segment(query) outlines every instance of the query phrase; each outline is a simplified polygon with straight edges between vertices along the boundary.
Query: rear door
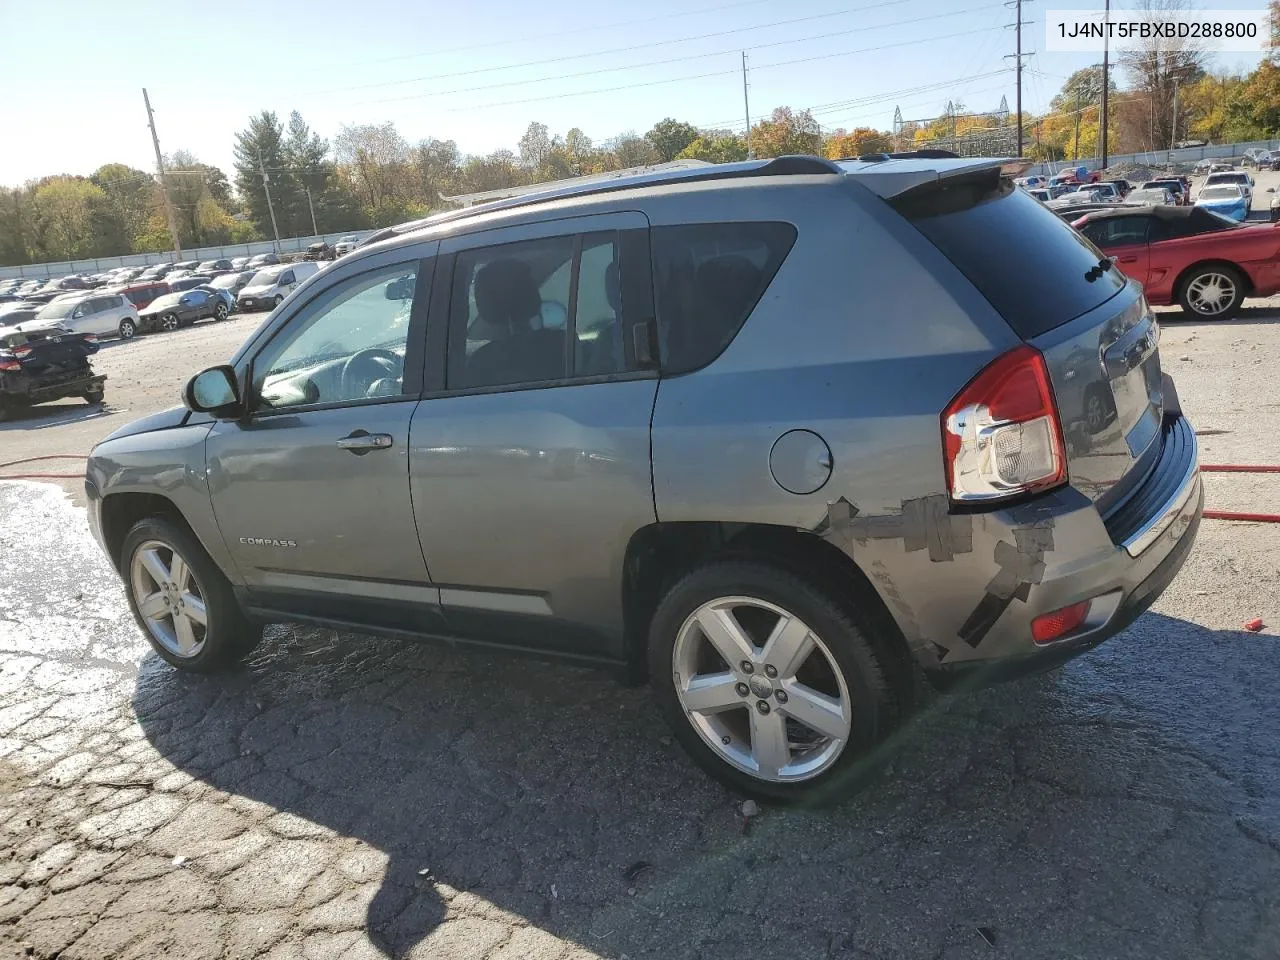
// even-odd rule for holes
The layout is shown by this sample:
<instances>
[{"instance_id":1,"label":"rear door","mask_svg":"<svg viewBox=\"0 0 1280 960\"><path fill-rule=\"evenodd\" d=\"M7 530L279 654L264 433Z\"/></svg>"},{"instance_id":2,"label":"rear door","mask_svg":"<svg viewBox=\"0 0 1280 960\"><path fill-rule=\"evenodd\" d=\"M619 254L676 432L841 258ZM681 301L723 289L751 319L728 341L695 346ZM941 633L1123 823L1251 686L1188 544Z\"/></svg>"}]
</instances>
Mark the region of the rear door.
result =
<instances>
[{"instance_id":1,"label":"rear door","mask_svg":"<svg viewBox=\"0 0 1280 960\"><path fill-rule=\"evenodd\" d=\"M1130 281L1091 242L1024 193L986 173L941 190L928 185L896 198L892 204L945 254L999 312L1019 336L1043 352L1052 379L1067 446L1068 468L1072 485L1092 498L1104 514L1141 480L1159 452L1163 403L1157 325L1138 284ZM1142 253L1127 244L1135 260L1128 267L1140 269Z\"/></svg>"},{"instance_id":2,"label":"rear door","mask_svg":"<svg viewBox=\"0 0 1280 960\"><path fill-rule=\"evenodd\" d=\"M562 220L442 240L430 344L447 342L447 362L435 371L436 383L415 413L412 426L411 489L420 538L452 629L472 637L513 646L615 658L622 653L621 586L626 548L635 532L655 521L650 463L650 428L657 374L636 360L634 330L653 318L646 217L630 212Z\"/></svg>"},{"instance_id":3,"label":"rear door","mask_svg":"<svg viewBox=\"0 0 1280 960\"><path fill-rule=\"evenodd\" d=\"M237 421L219 421L208 435L206 454L211 499L219 528L256 605L267 609L428 633L439 626L439 594L430 581L414 523L409 484L409 426L422 384L422 337L433 268L434 243L409 250L391 251L374 261L354 264L289 312L286 322L250 358L249 415Z\"/></svg>"}]
</instances>

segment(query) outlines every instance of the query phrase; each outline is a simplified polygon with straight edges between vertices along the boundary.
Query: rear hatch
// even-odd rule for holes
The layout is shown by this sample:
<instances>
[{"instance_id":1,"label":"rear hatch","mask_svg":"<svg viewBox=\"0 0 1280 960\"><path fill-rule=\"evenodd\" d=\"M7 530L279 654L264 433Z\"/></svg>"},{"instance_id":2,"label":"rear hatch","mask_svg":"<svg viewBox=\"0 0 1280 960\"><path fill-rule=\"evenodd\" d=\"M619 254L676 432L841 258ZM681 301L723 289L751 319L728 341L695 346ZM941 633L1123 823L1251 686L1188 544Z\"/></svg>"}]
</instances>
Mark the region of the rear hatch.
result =
<instances>
[{"instance_id":1,"label":"rear hatch","mask_svg":"<svg viewBox=\"0 0 1280 960\"><path fill-rule=\"evenodd\" d=\"M1041 351L1048 366L1061 419L1072 485L1093 499L1104 517L1143 479L1159 455L1163 403L1157 324L1137 284L1129 282L1091 243L1024 191L1013 187L994 164L987 169L913 188L889 201L964 274L1023 339Z\"/></svg>"}]
</instances>

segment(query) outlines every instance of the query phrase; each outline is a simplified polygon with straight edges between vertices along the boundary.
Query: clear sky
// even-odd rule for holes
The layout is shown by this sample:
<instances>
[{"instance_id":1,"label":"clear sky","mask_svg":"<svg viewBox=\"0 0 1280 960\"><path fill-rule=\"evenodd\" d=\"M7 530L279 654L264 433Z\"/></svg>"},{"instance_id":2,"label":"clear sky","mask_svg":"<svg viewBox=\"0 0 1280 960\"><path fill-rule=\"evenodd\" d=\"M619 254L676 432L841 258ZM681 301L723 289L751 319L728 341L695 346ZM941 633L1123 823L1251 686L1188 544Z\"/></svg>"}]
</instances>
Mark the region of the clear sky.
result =
<instances>
[{"instance_id":1,"label":"clear sky","mask_svg":"<svg viewBox=\"0 0 1280 960\"><path fill-rule=\"evenodd\" d=\"M149 170L155 165L140 88L148 87L164 152L184 149L230 173L233 135L253 112L299 110L315 131L330 139L344 123L394 122L410 143L429 136L456 140L464 154L511 148L531 120L543 121L557 134L577 125L597 142L629 129L641 133L666 115L701 125L743 126L741 50L747 51L753 120L779 104L811 109L823 127L890 126L896 105L907 119L937 116L950 98L972 109L995 109L1003 94L1014 107L1012 9L998 0L651 0L643 4L531 0L307 0L285 3L272 0L116 0L0 0L0 185L54 173L88 174L103 162L118 161ZM1102 6L1085 0L1044 0L1026 4L1024 110L1043 111L1067 74L1095 58L1044 51L1042 9ZM1198 0L1199 9L1263 7L1263 0ZM1258 58L1236 53L1219 58L1216 65L1249 69Z\"/></svg>"}]
</instances>

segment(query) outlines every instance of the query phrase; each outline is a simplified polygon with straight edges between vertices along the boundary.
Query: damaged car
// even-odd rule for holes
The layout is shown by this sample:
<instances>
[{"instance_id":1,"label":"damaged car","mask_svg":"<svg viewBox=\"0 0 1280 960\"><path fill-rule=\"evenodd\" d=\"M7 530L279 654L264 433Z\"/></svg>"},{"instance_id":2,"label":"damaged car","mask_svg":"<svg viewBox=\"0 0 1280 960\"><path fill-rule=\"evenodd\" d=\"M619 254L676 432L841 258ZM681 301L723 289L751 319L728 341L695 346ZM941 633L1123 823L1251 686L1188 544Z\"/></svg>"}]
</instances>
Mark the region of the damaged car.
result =
<instances>
[{"instance_id":1,"label":"damaged car","mask_svg":"<svg viewBox=\"0 0 1280 960\"><path fill-rule=\"evenodd\" d=\"M94 374L89 358L100 350L96 338L90 334L75 333L57 326L45 326L35 330L24 331L9 327L0 327L0 420L6 420L17 411L42 402L71 397L80 397L90 404L99 404L104 400L106 375Z\"/></svg>"},{"instance_id":2,"label":"damaged car","mask_svg":"<svg viewBox=\"0 0 1280 960\"><path fill-rule=\"evenodd\" d=\"M90 526L121 577L134 617L159 657L178 668L203 673L229 667L261 642L264 623L296 621L404 638L440 639L594 665L649 685L676 739L706 771L742 793L776 803L829 803L849 794L881 761L915 703L921 675L941 686L979 682L1060 663L1119 633L1163 592L1192 549L1203 507L1195 434L1161 365L1158 323L1140 289L1089 241L1012 182L1026 162L949 156L938 151L841 161L799 156L651 173L494 202L395 227L299 284L229 361L193 376L180 407L121 428L93 449L85 479Z\"/></svg>"}]
</instances>

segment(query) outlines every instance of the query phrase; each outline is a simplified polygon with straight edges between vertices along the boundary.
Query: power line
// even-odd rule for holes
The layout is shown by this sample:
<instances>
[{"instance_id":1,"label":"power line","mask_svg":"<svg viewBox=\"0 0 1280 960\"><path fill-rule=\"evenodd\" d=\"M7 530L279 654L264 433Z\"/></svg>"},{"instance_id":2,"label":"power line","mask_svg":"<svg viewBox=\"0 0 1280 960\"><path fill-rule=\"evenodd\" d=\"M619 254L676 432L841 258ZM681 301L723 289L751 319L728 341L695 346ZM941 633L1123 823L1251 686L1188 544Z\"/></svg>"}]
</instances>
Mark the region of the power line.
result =
<instances>
[{"instance_id":1,"label":"power line","mask_svg":"<svg viewBox=\"0 0 1280 960\"><path fill-rule=\"evenodd\" d=\"M739 48L583 72L561 76L509 82L478 87L342 104L346 107L421 99L512 86L525 86L532 83L567 79L691 60L702 60L726 54L741 54ZM446 109L449 113L554 100L641 88L740 72L740 66L730 70L712 71L672 78L634 83L608 88L600 88ZM941 35L782 61L757 66L752 69L768 69L908 46L989 32L990 27ZM950 13L833 33L748 47L747 50L756 50L891 27L970 12L963 10Z\"/></svg>"},{"instance_id":2,"label":"power line","mask_svg":"<svg viewBox=\"0 0 1280 960\"><path fill-rule=\"evenodd\" d=\"M492 66L346 87L313 92L317 96L358 90L371 89L466 76L565 62L720 37L846 15L884 7L901 5L912 0L883 0L864 6L740 27L696 35L630 45L583 53L571 54L517 63Z\"/></svg>"},{"instance_id":3,"label":"power line","mask_svg":"<svg viewBox=\"0 0 1280 960\"><path fill-rule=\"evenodd\" d=\"M380 58L345 65L350 69L371 65L485 49L521 42L528 42L573 35L607 29L613 29L708 13L712 13L749 6L758 6L768 0L742 0L738 2L690 10L685 10L654 16L529 36L523 36L419 53ZM329 72L331 68L326 68L318 68Z\"/></svg>"}]
</instances>

